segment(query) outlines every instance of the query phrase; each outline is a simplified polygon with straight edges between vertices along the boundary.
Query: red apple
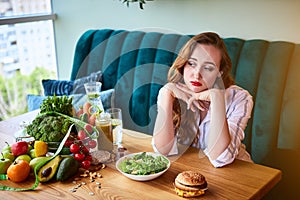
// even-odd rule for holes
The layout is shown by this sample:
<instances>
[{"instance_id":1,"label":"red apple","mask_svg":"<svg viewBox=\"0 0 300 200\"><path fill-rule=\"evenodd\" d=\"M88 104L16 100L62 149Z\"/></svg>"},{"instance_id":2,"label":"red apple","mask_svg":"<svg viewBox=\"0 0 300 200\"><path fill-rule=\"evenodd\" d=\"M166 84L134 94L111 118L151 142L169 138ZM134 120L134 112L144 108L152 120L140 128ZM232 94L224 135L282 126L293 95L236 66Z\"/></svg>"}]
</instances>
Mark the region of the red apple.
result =
<instances>
[{"instance_id":1,"label":"red apple","mask_svg":"<svg viewBox=\"0 0 300 200\"><path fill-rule=\"evenodd\" d=\"M18 141L20 142L17 142L13 144L12 143L11 150L11 151L14 156L18 156L24 154L26 154L28 150L28 146L27 142L23 141Z\"/></svg>"}]
</instances>

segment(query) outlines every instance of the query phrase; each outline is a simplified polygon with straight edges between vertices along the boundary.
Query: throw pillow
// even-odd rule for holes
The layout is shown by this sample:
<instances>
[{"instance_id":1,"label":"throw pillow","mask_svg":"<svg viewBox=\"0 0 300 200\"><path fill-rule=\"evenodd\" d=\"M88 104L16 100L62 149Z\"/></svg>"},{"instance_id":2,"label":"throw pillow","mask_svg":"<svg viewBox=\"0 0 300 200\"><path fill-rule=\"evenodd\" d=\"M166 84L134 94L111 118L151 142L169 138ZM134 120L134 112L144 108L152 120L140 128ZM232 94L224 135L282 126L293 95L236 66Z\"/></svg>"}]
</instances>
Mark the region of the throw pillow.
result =
<instances>
[{"instance_id":1,"label":"throw pillow","mask_svg":"<svg viewBox=\"0 0 300 200\"><path fill-rule=\"evenodd\" d=\"M44 95L47 96L52 96L55 94L56 96L69 95L71 94L73 87L74 82L73 81L63 80L58 80L44 79L42 80L42 84L44 91Z\"/></svg>"},{"instance_id":2,"label":"throw pillow","mask_svg":"<svg viewBox=\"0 0 300 200\"><path fill-rule=\"evenodd\" d=\"M99 71L98 72L94 72L87 76L74 80L75 81L61 80L44 79L42 80L42 84L44 91L44 95L47 96L52 96L55 94L56 96L60 96L74 94L85 94L86 92L85 93L84 83L88 82L92 82L96 81L101 82L102 80L102 73L103 72Z\"/></svg>"}]
</instances>

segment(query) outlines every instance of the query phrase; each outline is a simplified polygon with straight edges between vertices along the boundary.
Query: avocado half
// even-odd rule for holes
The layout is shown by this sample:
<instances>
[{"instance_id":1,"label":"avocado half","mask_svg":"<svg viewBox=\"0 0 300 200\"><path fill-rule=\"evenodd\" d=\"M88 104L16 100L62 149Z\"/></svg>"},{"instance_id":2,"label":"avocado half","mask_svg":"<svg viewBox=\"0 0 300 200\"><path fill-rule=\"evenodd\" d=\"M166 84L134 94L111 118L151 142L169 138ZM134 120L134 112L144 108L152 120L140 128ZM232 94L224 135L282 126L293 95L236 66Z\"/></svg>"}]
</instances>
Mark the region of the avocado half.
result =
<instances>
[{"instance_id":1,"label":"avocado half","mask_svg":"<svg viewBox=\"0 0 300 200\"><path fill-rule=\"evenodd\" d=\"M63 158L61 155L57 155L56 157L48 162L43 166L42 166L38 172L38 178L40 182L46 182L53 178L55 175L57 171L58 167L60 163Z\"/></svg>"}]
</instances>

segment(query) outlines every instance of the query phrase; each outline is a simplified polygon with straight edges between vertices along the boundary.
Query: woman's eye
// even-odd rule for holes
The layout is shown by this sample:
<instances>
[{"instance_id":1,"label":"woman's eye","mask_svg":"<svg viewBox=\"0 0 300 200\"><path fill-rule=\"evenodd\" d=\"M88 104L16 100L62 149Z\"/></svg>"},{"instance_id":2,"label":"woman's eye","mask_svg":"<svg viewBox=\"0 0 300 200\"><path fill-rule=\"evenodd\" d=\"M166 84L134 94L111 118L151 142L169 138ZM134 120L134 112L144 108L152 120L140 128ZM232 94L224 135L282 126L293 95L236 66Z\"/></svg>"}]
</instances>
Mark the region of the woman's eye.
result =
<instances>
[{"instance_id":1,"label":"woman's eye","mask_svg":"<svg viewBox=\"0 0 300 200\"><path fill-rule=\"evenodd\" d=\"M188 65L195 67L196 65L196 63L192 61L188 61Z\"/></svg>"},{"instance_id":2,"label":"woman's eye","mask_svg":"<svg viewBox=\"0 0 300 200\"><path fill-rule=\"evenodd\" d=\"M204 66L204 69L209 71L213 71L215 68L212 66Z\"/></svg>"}]
</instances>

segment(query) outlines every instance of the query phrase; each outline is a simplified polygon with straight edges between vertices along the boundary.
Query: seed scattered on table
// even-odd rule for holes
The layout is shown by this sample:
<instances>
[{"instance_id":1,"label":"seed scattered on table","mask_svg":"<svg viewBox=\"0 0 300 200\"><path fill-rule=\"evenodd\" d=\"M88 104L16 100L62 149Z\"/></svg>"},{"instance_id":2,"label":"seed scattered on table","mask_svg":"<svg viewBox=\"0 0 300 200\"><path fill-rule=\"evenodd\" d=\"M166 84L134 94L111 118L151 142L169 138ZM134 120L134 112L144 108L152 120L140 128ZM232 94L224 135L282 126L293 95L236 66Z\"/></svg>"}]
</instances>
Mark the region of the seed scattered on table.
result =
<instances>
[{"instance_id":1,"label":"seed scattered on table","mask_svg":"<svg viewBox=\"0 0 300 200\"><path fill-rule=\"evenodd\" d=\"M70 190L71 192L75 192L78 191L74 188L71 188Z\"/></svg>"},{"instance_id":2,"label":"seed scattered on table","mask_svg":"<svg viewBox=\"0 0 300 200\"><path fill-rule=\"evenodd\" d=\"M79 184L75 187L73 188L77 189L81 187L81 184Z\"/></svg>"},{"instance_id":3,"label":"seed scattered on table","mask_svg":"<svg viewBox=\"0 0 300 200\"><path fill-rule=\"evenodd\" d=\"M88 174L84 173L84 174L79 175L82 177L88 177Z\"/></svg>"},{"instance_id":4,"label":"seed scattered on table","mask_svg":"<svg viewBox=\"0 0 300 200\"><path fill-rule=\"evenodd\" d=\"M104 177L98 172L96 171L106 168L106 165L104 164L100 164L94 169L97 169L92 171L86 170L81 174L80 173L80 177L78 177L74 178L73 182L71 183L76 184L72 189L69 190L72 192L76 192L82 185L86 185L87 183L83 181L80 182L82 183L77 183L77 181L84 180L84 178L90 177L89 178L89 182L91 183L96 181L97 188L100 189L102 187L100 182L95 180ZM95 194L93 192L89 192L89 195L92 196Z\"/></svg>"},{"instance_id":5,"label":"seed scattered on table","mask_svg":"<svg viewBox=\"0 0 300 200\"><path fill-rule=\"evenodd\" d=\"M89 195L92 196L95 194L93 192L89 192Z\"/></svg>"}]
</instances>

